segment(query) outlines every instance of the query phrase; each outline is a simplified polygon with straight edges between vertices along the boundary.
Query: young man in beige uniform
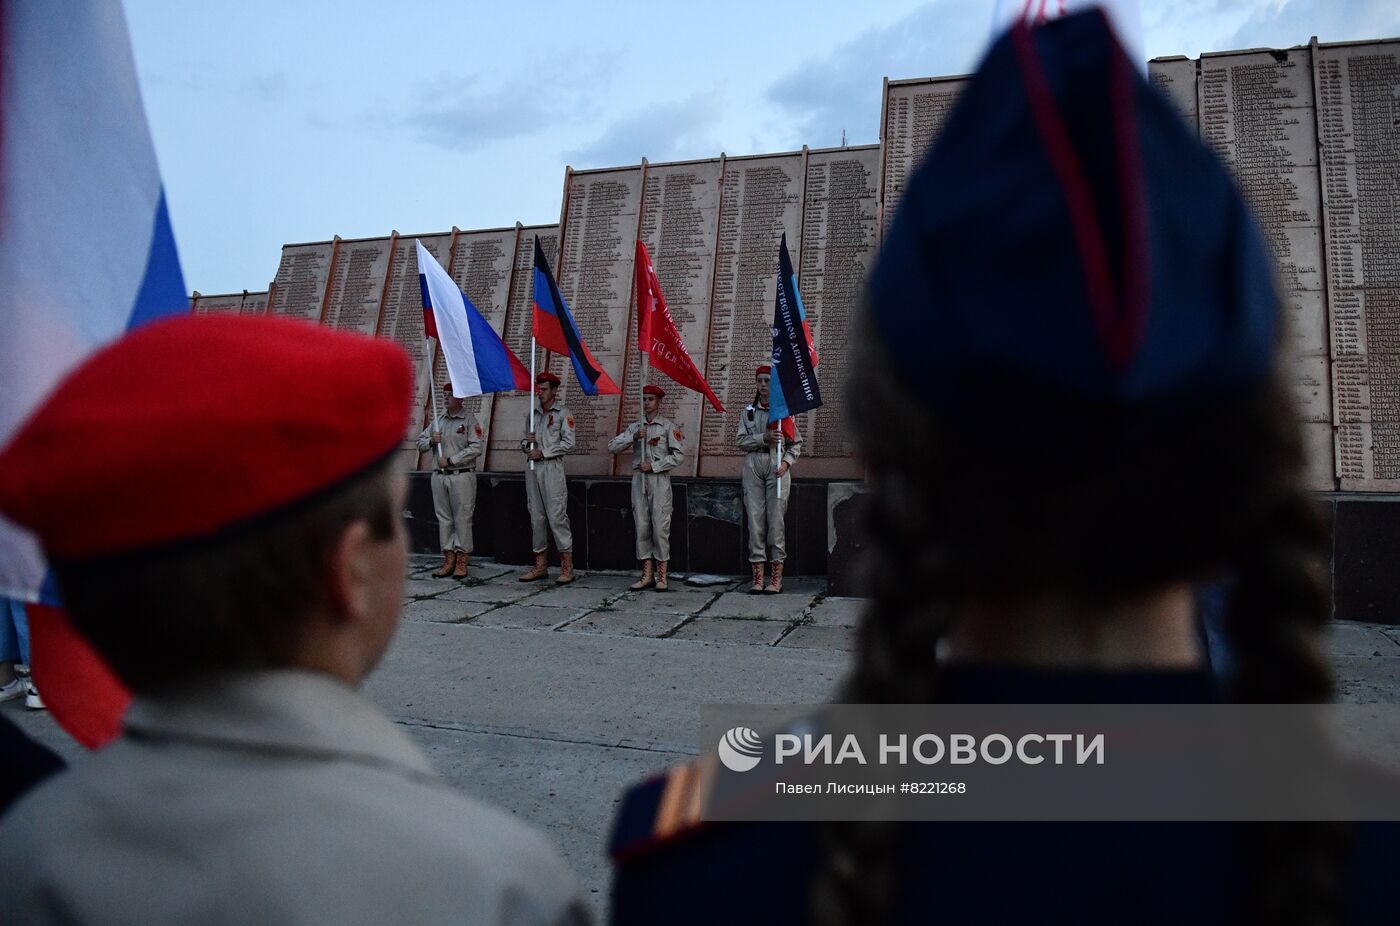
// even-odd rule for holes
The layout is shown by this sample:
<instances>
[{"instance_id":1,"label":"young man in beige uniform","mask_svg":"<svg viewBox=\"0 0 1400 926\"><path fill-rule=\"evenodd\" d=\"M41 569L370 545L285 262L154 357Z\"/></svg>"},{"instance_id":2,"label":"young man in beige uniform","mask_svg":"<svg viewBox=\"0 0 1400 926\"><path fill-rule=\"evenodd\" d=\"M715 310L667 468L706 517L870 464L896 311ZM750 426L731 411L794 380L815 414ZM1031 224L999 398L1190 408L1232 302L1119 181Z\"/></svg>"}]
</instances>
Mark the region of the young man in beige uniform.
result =
<instances>
[{"instance_id":1,"label":"young man in beige uniform","mask_svg":"<svg viewBox=\"0 0 1400 926\"><path fill-rule=\"evenodd\" d=\"M633 423L608 443L608 450L615 454L631 451L633 472L631 498L636 534L637 557L641 561L642 575L630 588L640 590L654 586L657 591L668 591L669 538L672 513L671 471L678 467L684 457L683 434L678 425L659 414L660 401L666 393L659 387L651 384L644 387L643 406L644 420Z\"/></svg>"},{"instance_id":2,"label":"young man in beige uniform","mask_svg":"<svg viewBox=\"0 0 1400 926\"><path fill-rule=\"evenodd\" d=\"M483 451L484 433L474 414L465 409L463 400L453 395L450 382L443 384L443 394L446 398L445 414L436 418L417 438L417 448L421 454L433 450L434 470L430 480L444 562L432 575L438 578L449 576L462 580L469 576L469 558L473 550L473 518L476 495L476 463Z\"/></svg>"},{"instance_id":3,"label":"young man in beige uniform","mask_svg":"<svg viewBox=\"0 0 1400 926\"><path fill-rule=\"evenodd\" d=\"M767 364L756 367L757 391L754 402L741 412L735 443L746 454L741 468L745 507L748 519L749 553L753 582L749 592L753 594L764 592L775 594L781 592L785 554L785 513L791 491L789 470L801 454L801 434L794 429L794 438L783 441L781 459L778 452L779 430L768 426L768 404L771 367ZM771 583L764 587L765 567L770 561L772 565Z\"/></svg>"},{"instance_id":4,"label":"young man in beige uniform","mask_svg":"<svg viewBox=\"0 0 1400 926\"><path fill-rule=\"evenodd\" d=\"M567 511L567 489L563 457L575 448L575 429L573 416L558 398L559 377L549 372L542 372L536 378L538 400L535 409L535 430L526 434L520 445L529 460L524 471L532 533L533 567L519 577L520 582L533 581L547 576L548 535L552 532L561 560L561 569L555 584L568 584L574 581L571 527Z\"/></svg>"},{"instance_id":5,"label":"young man in beige uniform","mask_svg":"<svg viewBox=\"0 0 1400 926\"><path fill-rule=\"evenodd\" d=\"M135 694L118 740L26 794L0 824L0 907L7 922L34 924L334 923L339 924L576 923L586 919L574 879L546 838L499 811L459 794L437 777L410 738L358 690L389 645L399 619L406 559L402 514L407 479L395 462L411 403L413 370L397 344L275 318L210 316L154 321L93 356L64 381L0 456L0 510L41 539L72 623ZM79 441L103 446L103 480L77 478L89 465ZM79 522L67 515L75 504L88 514ZM317 453L306 454L307 434L315 435Z\"/></svg>"}]
</instances>

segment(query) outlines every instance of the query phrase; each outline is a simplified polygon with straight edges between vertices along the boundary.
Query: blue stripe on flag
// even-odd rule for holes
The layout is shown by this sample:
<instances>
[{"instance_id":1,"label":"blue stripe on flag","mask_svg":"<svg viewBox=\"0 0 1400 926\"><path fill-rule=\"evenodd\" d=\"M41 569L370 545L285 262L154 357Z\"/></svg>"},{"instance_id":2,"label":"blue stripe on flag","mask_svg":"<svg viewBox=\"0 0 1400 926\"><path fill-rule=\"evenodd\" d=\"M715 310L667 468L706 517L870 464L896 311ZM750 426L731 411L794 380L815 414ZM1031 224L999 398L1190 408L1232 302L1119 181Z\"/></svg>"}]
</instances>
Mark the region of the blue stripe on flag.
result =
<instances>
[{"instance_id":1,"label":"blue stripe on flag","mask_svg":"<svg viewBox=\"0 0 1400 926\"><path fill-rule=\"evenodd\" d=\"M483 392L509 391L516 388L515 378L502 341L464 292L462 296L472 336L476 368Z\"/></svg>"},{"instance_id":2,"label":"blue stripe on flag","mask_svg":"<svg viewBox=\"0 0 1400 926\"><path fill-rule=\"evenodd\" d=\"M168 315L188 312L189 298L184 282L167 207L165 193L162 187L154 219L149 253L145 270L127 325L128 331L155 319Z\"/></svg>"}]
</instances>

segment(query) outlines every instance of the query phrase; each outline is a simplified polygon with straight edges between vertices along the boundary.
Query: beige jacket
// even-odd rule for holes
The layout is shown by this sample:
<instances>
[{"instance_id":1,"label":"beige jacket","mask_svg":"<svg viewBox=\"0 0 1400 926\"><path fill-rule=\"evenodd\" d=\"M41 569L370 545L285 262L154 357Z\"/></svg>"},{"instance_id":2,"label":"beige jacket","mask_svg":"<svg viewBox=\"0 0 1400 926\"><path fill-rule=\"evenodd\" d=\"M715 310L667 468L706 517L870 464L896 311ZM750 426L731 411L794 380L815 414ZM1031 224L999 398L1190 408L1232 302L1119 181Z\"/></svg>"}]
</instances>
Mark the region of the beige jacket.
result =
<instances>
[{"instance_id":1,"label":"beige jacket","mask_svg":"<svg viewBox=\"0 0 1400 926\"><path fill-rule=\"evenodd\" d=\"M327 676L297 670L235 676L174 700L136 700L118 741L28 793L0 826L0 919L25 924L448 924L558 924L587 922L573 877L546 838L498 811L462 796L435 776L422 754L398 728L358 692Z\"/></svg>"},{"instance_id":2,"label":"beige jacket","mask_svg":"<svg viewBox=\"0 0 1400 926\"><path fill-rule=\"evenodd\" d=\"M777 445L767 445L764 441L764 434L767 429L768 419L768 406L753 403L739 413L739 424L736 436L737 447L747 453L766 453L772 458L776 457ZM802 438L801 431L797 429L794 422L795 441L784 441L782 459L791 467L800 456L802 448ZM778 460L772 459L772 463L775 468Z\"/></svg>"},{"instance_id":3,"label":"beige jacket","mask_svg":"<svg viewBox=\"0 0 1400 926\"><path fill-rule=\"evenodd\" d=\"M632 469L638 472L643 461L651 463L653 473L659 474L671 471L679 466L684 456L683 434L678 426L668 418L658 415L649 423L635 422L608 443L609 452L616 454L632 450ZM638 431L643 431L643 440L637 440Z\"/></svg>"},{"instance_id":4,"label":"beige jacket","mask_svg":"<svg viewBox=\"0 0 1400 926\"><path fill-rule=\"evenodd\" d=\"M420 433L417 439L417 447L420 453L427 453L432 449L431 436L434 430L441 431L443 452L450 467L472 466L480 458L484 444L484 433L474 414L462 408L455 414L444 413ZM431 462L437 469L437 461L435 457Z\"/></svg>"},{"instance_id":5,"label":"beige jacket","mask_svg":"<svg viewBox=\"0 0 1400 926\"><path fill-rule=\"evenodd\" d=\"M548 410L542 410L535 400L535 430L544 459L553 459L561 457L575 449L575 428L573 416L562 403L557 403ZM530 448L528 441L521 439L521 449L528 452Z\"/></svg>"}]
</instances>

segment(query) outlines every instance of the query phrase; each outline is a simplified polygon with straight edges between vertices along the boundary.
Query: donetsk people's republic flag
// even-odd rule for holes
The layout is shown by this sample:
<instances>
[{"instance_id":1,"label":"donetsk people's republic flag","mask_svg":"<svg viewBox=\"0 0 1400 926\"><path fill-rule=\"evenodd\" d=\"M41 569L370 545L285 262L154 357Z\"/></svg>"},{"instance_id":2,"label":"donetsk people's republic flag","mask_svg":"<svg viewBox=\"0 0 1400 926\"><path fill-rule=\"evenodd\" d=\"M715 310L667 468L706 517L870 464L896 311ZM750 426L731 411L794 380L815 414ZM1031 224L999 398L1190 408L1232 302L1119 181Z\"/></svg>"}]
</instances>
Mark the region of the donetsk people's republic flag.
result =
<instances>
[{"instance_id":1,"label":"donetsk people's republic flag","mask_svg":"<svg viewBox=\"0 0 1400 926\"><path fill-rule=\"evenodd\" d=\"M570 357L580 386L586 395L620 394L621 390L602 368L584 343L553 277L539 241L536 235L533 286L534 307L533 312L533 335L537 342L547 350Z\"/></svg>"},{"instance_id":2,"label":"donetsk people's republic flag","mask_svg":"<svg viewBox=\"0 0 1400 926\"><path fill-rule=\"evenodd\" d=\"M773 319L773 339L769 405L770 423L816 408L823 404L815 372L816 357L807 326L784 233L780 243L778 280Z\"/></svg>"}]
</instances>

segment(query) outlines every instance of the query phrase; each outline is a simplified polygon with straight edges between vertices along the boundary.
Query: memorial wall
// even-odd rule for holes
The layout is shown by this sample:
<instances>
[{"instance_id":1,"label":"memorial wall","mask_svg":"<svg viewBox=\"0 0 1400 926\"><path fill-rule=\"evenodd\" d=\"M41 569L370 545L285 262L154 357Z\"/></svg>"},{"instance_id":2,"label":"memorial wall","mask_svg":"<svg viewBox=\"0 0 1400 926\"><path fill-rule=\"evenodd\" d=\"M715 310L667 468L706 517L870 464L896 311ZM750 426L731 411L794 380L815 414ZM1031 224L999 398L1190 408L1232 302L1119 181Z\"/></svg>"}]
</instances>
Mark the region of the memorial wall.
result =
<instances>
[{"instance_id":1,"label":"memorial wall","mask_svg":"<svg viewBox=\"0 0 1400 926\"><path fill-rule=\"evenodd\" d=\"M579 475L625 474L629 463L606 452L606 442L637 414L641 366L635 336L634 240L644 240L684 343L728 411L718 414L696 393L669 387L665 408L687 435L685 475L736 478L742 461L733 441L739 416L753 399L753 367L768 357L779 239L786 235L820 360L817 371L828 405L799 417L805 444L799 477L845 479L861 476L842 417L849 323L883 233L899 204L907 179L945 124L966 81L963 77L885 81L878 145L565 172L560 224L417 236L528 366L533 245L537 234L585 341L624 395L583 397L566 359L541 353L538 367L559 373L577 425L578 447L569 472ZM1232 170L1275 255L1289 325L1290 371L1309 453L1309 486L1317 490L1400 491L1400 39L1156 59L1148 65L1149 80ZM193 297L195 312L268 312L396 339L422 368L423 331L413 238L395 233L387 237L286 245L270 292ZM518 472L529 404L526 395L509 393L468 400L488 432L487 469ZM419 374L418 407L428 414L428 377ZM447 378L439 357L435 382Z\"/></svg>"},{"instance_id":2,"label":"memorial wall","mask_svg":"<svg viewBox=\"0 0 1400 926\"><path fill-rule=\"evenodd\" d=\"M1400 491L1400 39L1205 54L1198 61L1176 56L1149 62L1149 80L1228 166L1255 213L1276 260L1288 323L1289 375L1297 398L1308 456L1308 485L1315 490ZM940 131L965 78L886 81L882 118L882 227L886 227L903 192L905 179Z\"/></svg>"}]
</instances>

